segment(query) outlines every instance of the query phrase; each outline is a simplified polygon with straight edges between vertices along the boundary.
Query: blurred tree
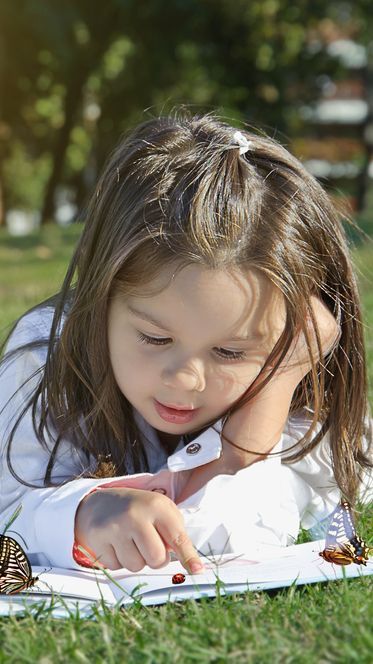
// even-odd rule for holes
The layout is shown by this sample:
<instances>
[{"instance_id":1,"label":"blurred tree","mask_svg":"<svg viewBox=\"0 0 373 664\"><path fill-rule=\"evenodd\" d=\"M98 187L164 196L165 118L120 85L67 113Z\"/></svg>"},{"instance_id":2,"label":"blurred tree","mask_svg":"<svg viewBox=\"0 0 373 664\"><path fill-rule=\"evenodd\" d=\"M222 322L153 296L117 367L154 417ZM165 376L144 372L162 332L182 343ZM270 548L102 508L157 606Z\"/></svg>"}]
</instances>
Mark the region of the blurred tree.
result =
<instances>
[{"instance_id":1,"label":"blurred tree","mask_svg":"<svg viewBox=\"0 0 373 664\"><path fill-rule=\"evenodd\" d=\"M286 0L236 0L235 4L227 0L147 0L147 3L133 3L125 33L130 43L124 66L113 81L95 72L97 98L100 108L95 137L95 167L99 170L106 156L120 134L133 124L150 115L168 111L184 103L193 111L217 109L234 122L247 121L268 129L272 133L288 134L301 124L299 107L313 98L318 91L317 74L334 70L336 63L329 58L323 49L310 47L310 33L315 31L325 12L325 4L319 0L302 0L295 6Z\"/></svg>"},{"instance_id":2,"label":"blurred tree","mask_svg":"<svg viewBox=\"0 0 373 664\"><path fill-rule=\"evenodd\" d=\"M345 144L346 139L354 139L355 145L351 155L348 149L340 156L340 161L357 167L359 174L352 179L351 175L343 181L334 180L334 190L342 189L343 194L349 196L353 209L358 212L367 211L373 200L373 190L371 183L370 171L373 158L373 17L370 0L328 0L324 18L321 22L318 31L330 53L334 53L340 65L332 78L325 77L325 92L324 99L345 102L345 118L333 116L329 112L329 122L324 120L324 149L329 141L329 147ZM354 102L356 111L352 111ZM330 135L326 136L329 128Z\"/></svg>"},{"instance_id":3,"label":"blurred tree","mask_svg":"<svg viewBox=\"0 0 373 664\"><path fill-rule=\"evenodd\" d=\"M218 108L233 121L246 120L275 132L290 133L301 123L298 107L316 95L317 75L331 67L324 50L309 39L327 10L322 0L300 0L295 4L285 0L168 0L108 0L104 3L93 0L14 0L0 4L0 77L2 102L0 132L0 149L4 158L8 157L18 140L33 158L50 155L50 175L40 166L40 175L44 188L42 221L53 219L56 188L59 183L71 182L83 202L86 189L91 187L99 168L121 132L150 113L158 113L183 103L198 111ZM14 186L8 176L8 188Z\"/></svg>"},{"instance_id":4,"label":"blurred tree","mask_svg":"<svg viewBox=\"0 0 373 664\"><path fill-rule=\"evenodd\" d=\"M0 47L4 56L0 70L3 103L1 110L2 124L11 129L12 139L20 138L26 143L29 151L34 152L50 151L52 156L51 170L45 186L44 201L42 207L42 223L53 217L55 189L61 178L66 151L69 144L71 131L81 110L84 86L89 75L99 64L120 24L121 12L127 3L119 0L112 0L106 3L97 3L97 7L92 8L92 3L87 0L52 0L48 3L32 0L14 0L14 2L2 4L0 10L1 30Z\"/></svg>"},{"instance_id":5,"label":"blurred tree","mask_svg":"<svg viewBox=\"0 0 373 664\"><path fill-rule=\"evenodd\" d=\"M362 127L362 139L364 146L364 159L358 180L357 199L357 209L361 212L365 210L369 204L368 194L370 189L372 189L369 171L373 160L373 20L372 5L370 0L353 0L344 6L344 17L345 21L353 19L356 25L356 31L359 41L365 45L366 49L366 65L364 71L364 77L367 107L367 115Z\"/></svg>"},{"instance_id":6,"label":"blurred tree","mask_svg":"<svg viewBox=\"0 0 373 664\"><path fill-rule=\"evenodd\" d=\"M334 66L323 50L313 51L309 48L309 32L314 29L325 12L325 3L318 0L302 0L295 5L287 0L235 0L184 0L184 2L149 0L147 2L134 4L126 31L133 45L130 62L114 85L106 85L101 89L100 100L102 111L99 122L99 142L105 149L131 121L138 120L139 112L150 107L156 112L184 102L192 108L208 110L219 108L227 115L266 126L275 131L287 132L300 122L298 111L299 105L313 98L317 87L317 74Z\"/></svg>"},{"instance_id":7,"label":"blurred tree","mask_svg":"<svg viewBox=\"0 0 373 664\"><path fill-rule=\"evenodd\" d=\"M31 85L31 81L35 81L42 67L38 57L42 46L36 39L30 30L29 19L26 9L26 3L19 0L15 0L13 4L4 2L0 6L0 160L0 226L4 221L4 211L7 204L7 193L4 184L4 163L11 150L12 142L16 136L23 136L31 145L34 140L34 132L29 125L27 119L24 114L26 103L35 93Z\"/></svg>"}]
</instances>

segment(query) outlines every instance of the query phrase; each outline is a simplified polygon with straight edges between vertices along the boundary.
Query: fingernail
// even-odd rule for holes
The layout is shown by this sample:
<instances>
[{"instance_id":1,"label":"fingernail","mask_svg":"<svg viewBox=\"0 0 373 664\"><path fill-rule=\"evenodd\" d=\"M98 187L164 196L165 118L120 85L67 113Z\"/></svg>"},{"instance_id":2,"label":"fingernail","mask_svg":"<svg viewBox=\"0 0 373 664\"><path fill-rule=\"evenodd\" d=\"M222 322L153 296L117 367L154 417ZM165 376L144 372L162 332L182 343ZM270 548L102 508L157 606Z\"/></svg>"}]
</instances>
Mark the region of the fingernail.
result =
<instances>
[{"instance_id":1,"label":"fingernail","mask_svg":"<svg viewBox=\"0 0 373 664\"><path fill-rule=\"evenodd\" d=\"M202 572L204 568L203 564L199 561L197 560L193 560L189 562L188 566L191 574L196 574Z\"/></svg>"}]
</instances>

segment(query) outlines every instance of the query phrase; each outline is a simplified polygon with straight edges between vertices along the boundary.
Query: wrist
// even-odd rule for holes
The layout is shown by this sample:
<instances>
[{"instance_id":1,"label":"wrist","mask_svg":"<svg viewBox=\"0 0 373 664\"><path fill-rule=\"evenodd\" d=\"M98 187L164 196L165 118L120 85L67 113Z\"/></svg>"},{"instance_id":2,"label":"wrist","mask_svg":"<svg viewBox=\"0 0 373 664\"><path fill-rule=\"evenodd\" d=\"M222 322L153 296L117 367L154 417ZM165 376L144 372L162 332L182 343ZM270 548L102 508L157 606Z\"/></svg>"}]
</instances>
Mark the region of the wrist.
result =
<instances>
[{"instance_id":1,"label":"wrist","mask_svg":"<svg viewBox=\"0 0 373 664\"><path fill-rule=\"evenodd\" d=\"M266 445L266 452L261 452L248 449L258 447L258 442L246 440L245 444L245 448L238 446L230 440L224 439L222 441L222 451L221 458L225 473L230 474L234 474L240 470L256 463L264 460L272 450L277 441L272 445Z\"/></svg>"},{"instance_id":2,"label":"wrist","mask_svg":"<svg viewBox=\"0 0 373 664\"><path fill-rule=\"evenodd\" d=\"M222 434L223 451L232 459L232 463L240 463L245 466L264 458L279 441L288 418L293 395L298 383L292 374L275 374L268 383L257 395L231 415L224 426Z\"/></svg>"}]
</instances>

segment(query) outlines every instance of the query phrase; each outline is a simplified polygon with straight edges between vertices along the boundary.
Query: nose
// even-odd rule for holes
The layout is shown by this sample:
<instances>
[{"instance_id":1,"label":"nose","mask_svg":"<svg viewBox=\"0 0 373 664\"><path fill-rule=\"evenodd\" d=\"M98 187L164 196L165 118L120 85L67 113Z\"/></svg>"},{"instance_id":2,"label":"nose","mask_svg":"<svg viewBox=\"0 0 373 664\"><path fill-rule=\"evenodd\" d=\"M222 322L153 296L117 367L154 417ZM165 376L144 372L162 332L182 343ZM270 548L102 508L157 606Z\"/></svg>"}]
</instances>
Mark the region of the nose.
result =
<instances>
[{"instance_id":1,"label":"nose","mask_svg":"<svg viewBox=\"0 0 373 664\"><path fill-rule=\"evenodd\" d=\"M162 371L162 380L165 386L175 389L202 392L205 390L206 386L205 370L202 362L195 360L194 361L184 362L178 365L168 366Z\"/></svg>"}]
</instances>

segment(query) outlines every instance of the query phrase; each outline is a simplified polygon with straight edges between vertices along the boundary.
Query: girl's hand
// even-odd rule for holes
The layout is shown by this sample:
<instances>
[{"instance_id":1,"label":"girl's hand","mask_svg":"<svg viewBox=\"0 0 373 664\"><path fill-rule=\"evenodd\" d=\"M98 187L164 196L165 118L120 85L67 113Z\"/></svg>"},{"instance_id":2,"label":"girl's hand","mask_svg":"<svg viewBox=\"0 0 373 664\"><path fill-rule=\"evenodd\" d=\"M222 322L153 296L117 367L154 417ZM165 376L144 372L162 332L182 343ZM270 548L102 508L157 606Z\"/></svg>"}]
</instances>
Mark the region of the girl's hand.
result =
<instances>
[{"instance_id":1,"label":"girl's hand","mask_svg":"<svg viewBox=\"0 0 373 664\"><path fill-rule=\"evenodd\" d=\"M294 340L282 364L278 370L278 376L287 376L292 379L291 384L295 388L298 384L311 369L311 363L306 341L304 334L301 331ZM312 295L311 302L314 315L320 338L322 352L324 358L332 349L339 338L340 334L340 328L334 317L323 302L318 298ZM319 359L319 352L316 337L311 321L308 324L310 335L311 347L313 358L316 363Z\"/></svg>"},{"instance_id":2,"label":"girl's hand","mask_svg":"<svg viewBox=\"0 0 373 664\"><path fill-rule=\"evenodd\" d=\"M312 367L304 335L299 332L282 363L267 385L252 399L232 414L224 427L222 435L222 454L220 458L205 465L194 469L186 485L178 497L178 502L181 502L197 491L216 475L225 474L232 474L264 458L279 440L287 420L294 391L299 383ZM317 297L311 297L312 307L319 332L322 351L324 356L332 349L340 334L340 329L335 319L324 304ZM285 324L284 307L278 315L278 325L272 327L272 345L268 350L268 354L282 332ZM311 322L310 324L311 347L315 363L319 358L318 346ZM240 449L227 442L237 443Z\"/></svg>"},{"instance_id":3,"label":"girl's hand","mask_svg":"<svg viewBox=\"0 0 373 664\"><path fill-rule=\"evenodd\" d=\"M140 571L146 564L155 569L161 567L170 561L169 551L173 550L183 566L191 573L198 573L203 567L194 547L184 528L182 515L176 505L167 497L157 492L126 488L109 488L102 490L98 490L86 496L79 505L75 521L75 534L77 542L83 547L95 553L98 564L113 570L124 567L134 572Z\"/></svg>"}]
</instances>

